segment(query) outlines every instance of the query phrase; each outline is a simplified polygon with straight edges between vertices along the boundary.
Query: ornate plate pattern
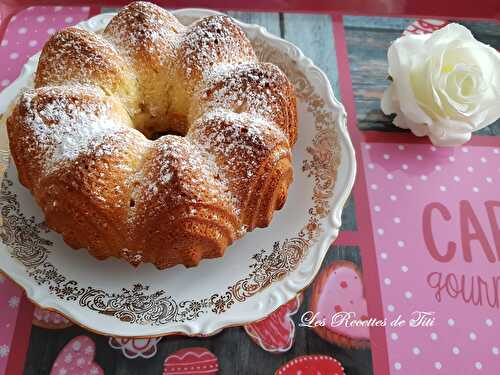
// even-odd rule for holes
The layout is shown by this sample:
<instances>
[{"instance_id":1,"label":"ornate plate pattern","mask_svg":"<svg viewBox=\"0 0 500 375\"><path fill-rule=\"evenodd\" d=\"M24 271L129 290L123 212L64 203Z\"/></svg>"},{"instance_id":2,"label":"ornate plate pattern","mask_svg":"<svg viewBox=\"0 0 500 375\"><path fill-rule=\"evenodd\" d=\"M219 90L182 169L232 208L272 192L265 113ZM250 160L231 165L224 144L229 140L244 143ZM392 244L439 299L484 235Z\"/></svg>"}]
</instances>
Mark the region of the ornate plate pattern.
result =
<instances>
[{"instance_id":1,"label":"ornate plate pattern","mask_svg":"<svg viewBox=\"0 0 500 375\"><path fill-rule=\"evenodd\" d=\"M325 74L295 46L266 32L262 27L238 22L248 35L261 61L273 62L282 69L293 83L298 94L299 138L294 150L294 179L285 208L275 214L271 227L250 233L231 247L223 258L204 262L199 267L188 269L180 266L161 272L150 265L143 265L135 269L116 259L99 262L88 255L85 250L74 251L65 245L60 236L45 227L42 214L30 194L18 181L14 163L10 162L5 126L1 126L0 147L2 182L0 192L1 233L0 266L13 280L24 288L29 298L42 307L56 310L82 326L106 335L143 337L181 333L189 335L210 335L228 326L245 324L265 317L292 298L313 280L330 245L338 234L342 209L351 190L355 174L354 151L347 133L344 108L335 98ZM0 95L0 112L4 112L3 121L8 115L8 109L20 90L30 85L38 60L38 53L27 62L19 78ZM185 9L174 12L184 24L217 12L198 9ZM103 14L82 23L78 26L99 33L114 15Z\"/></svg>"}]
</instances>

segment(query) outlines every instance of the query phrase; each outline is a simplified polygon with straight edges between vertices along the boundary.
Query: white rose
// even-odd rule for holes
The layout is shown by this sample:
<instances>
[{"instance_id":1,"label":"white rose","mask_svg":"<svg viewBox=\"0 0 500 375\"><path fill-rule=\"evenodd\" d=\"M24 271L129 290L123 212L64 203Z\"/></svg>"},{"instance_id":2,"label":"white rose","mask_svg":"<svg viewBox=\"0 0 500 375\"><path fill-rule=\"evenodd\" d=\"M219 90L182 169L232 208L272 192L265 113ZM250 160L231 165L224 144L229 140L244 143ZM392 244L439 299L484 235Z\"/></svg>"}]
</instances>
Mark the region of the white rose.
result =
<instances>
[{"instance_id":1,"label":"white rose","mask_svg":"<svg viewBox=\"0 0 500 375\"><path fill-rule=\"evenodd\" d=\"M433 144L443 146L450 146L462 144L469 140L472 132L488 126L500 117L500 52L476 40L468 29L458 24L450 24L432 34L420 35L406 35L393 42L388 51L389 72L392 82L384 93L381 105L382 111L386 114L396 113L394 124L399 127L409 129L417 136L429 136Z\"/></svg>"}]
</instances>

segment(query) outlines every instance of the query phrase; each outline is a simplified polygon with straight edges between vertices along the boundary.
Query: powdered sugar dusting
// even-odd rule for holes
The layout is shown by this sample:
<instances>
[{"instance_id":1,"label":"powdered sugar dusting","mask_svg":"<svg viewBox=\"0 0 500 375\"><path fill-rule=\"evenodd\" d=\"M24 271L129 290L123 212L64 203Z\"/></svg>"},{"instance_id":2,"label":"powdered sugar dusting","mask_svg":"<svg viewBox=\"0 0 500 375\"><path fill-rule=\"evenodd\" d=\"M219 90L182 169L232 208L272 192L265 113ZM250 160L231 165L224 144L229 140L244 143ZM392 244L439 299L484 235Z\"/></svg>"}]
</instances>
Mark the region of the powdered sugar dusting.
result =
<instances>
[{"instance_id":1,"label":"powdered sugar dusting","mask_svg":"<svg viewBox=\"0 0 500 375\"><path fill-rule=\"evenodd\" d=\"M240 28L235 25L229 17L225 16L210 16L202 19L192 26L183 37L180 47L179 55L181 63L186 67L185 72L188 79L194 74L199 74L203 75L204 72L212 70L215 66L220 65L217 69L223 68L231 64L236 64L248 61L255 61L256 59L253 49Z\"/></svg>"},{"instance_id":2,"label":"powdered sugar dusting","mask_svg":"<svg viewBox=\"0 0 500 375\"><path fill-rule=\"evenodd\" d=\"M240 207L246 193L262 163L271 156L282 157L281 150L289 151L288 142L284 133L271 122L262 117L245 113L238 113L217 109L204 115L195 122L188 136L193 138L209 155L215 156L215 164L219 163L220 173L228 178L227 183L233 193L232 200L235 207Z\"/></svg>"},{"instance_id":3,"label":"powdered sugar dusting","mask_svg":"<svg viewBox=\"0 0 500 375\"><path fill-rule=\"evenodd\" d=\"M247 63L237 64L220 63L214 66L213 69L207 69L202 72L203 76L204 86L211 82L215 82L219 80L225 76L229 75L244 64Z\"/></svg>"},{"instance_id":4,"label":"powdered sugar dusting","mask_svg":"<svg viewBox=\"0 0 500 375\"><path fill-rule=\"evenodd\" d=\"M169 183L173 175L173 173L167 170L167 168L166 167L164 171L161 171L160 178L160 182L164 184Z\"/></svg>"},{"instance_id":5,"label":"powdered sugar dusting","mask_svg":"<svg viewBox=\"0 0 500 375\"><path fill-rule=\"evenodd\" d=\"M193 127L193 134L203 132L203 135L194 135L198 142L208 150L215 147L218 154L223 155L228 165L245 163L248 166L253 165L257 167L261 164L258 155L271 150L279 143L283 144L287 144L286 138L283 132L272 123L263 117L246 113L238 113L218 108L200 117ZM218 125L219 127L218 131L208 131L204 132L202 123L225 124L225 126ZM247 170L247 177L251 177L253 168Z\"/></svg>"},{"instance_id":6,"label":"powdered sugar dusting","mask_svg":"<svg viewBox=\"0 0 500 375\"><path fill-rule=\"evenodd\" d=\"M141 251L137 251L131 250L127 248L123 248L120 253L121 257L123 258L131 264L135 266L137 266L143 262L144 258L143 252Z\"/></svg>"},{"instance_id":7,"label":"powdered sugar dusting","mask_svg":"<svg viewBox=\"0 0 500 375\"><path fill-rule=\"evenodd\" d=\"M102 74L98 75L101 84L111 85L110 81L115 78L117 74L123 75L128 73L122 67L125 63L114 46L105 39L98 35L88 31L80 29L76 27L71 27L60 32L54 35L46 45L44 52L40 58L39 67L36 78L38 85L44 85L48 82L52 83L66 81L69 75L73 75L73 78L77 78L82 83L93 83L96 72L103 71L107 71L108 75ZM50 65L50 70L45 67Z\"/></svg>"},{"instance_id":8,"label":"powdered sugar dusting","mask_svg":"<svg viewBox=\"0 0 500 375\"><path fill-rule=\"evenodd\" d=\"M150 3L144 2L134 2L120 11L118 15L114 17L104 32L104 36L117 45L121 47L122 52L134 59L145 50L151 56L155 56L159 61L163 63L173 58L176 50L180 43L180 35L184 31L184 27L175 17L165 10Z\"/></svg>"},{"instance_id":9,"label":"powdered sugar dusting","mask_svg":"<svg viewBox=\"0 0 500 375\"><path fill-rule=\"evenodd\" d=\"M35 91L28 91L21 98L22 105L28 109L26 125L32 129L37 144L33 146L42 152L45 174L52 172L61 161L74 160L83 154L88 154L96 150L97 146L103 144L99 149L100 154L113 154L113 148L108 144L104 144L105 139L122 128L117 122L109 117L109 103L100 101L88 101L76 102L65 96L54 94L49 101L38 110L37 106L30 103L35 97ZM96 90L86 86L86 92L91 92Z\"/></svg>"},{"instance_id":10,"label":"powdered sugar dusting","mask_svg":"<svg viewBox=\"0 0 500 375\"><path fill-rule=\"evenodd\" d=\"M179 184L196 192L191 199L191 203L214 203L224 201L229 198L229 194L226 181L214 159L213 155L187 140L186 138L174 136L168 136L159 144L157 157L155 162L160 166L158 179L157 183L164 185L174 183L174 179ZM172 196L173 199L182 199L181 195L178 197Z\"/></svg>"},{"instance_id":11,"label":"powdered sugar dusting","mask_svg":"<svg viewBox=\"0 0 500 375\"><path fill-rule=\"evenodd\" d=\"M214 70L207 78L205 85L197 94L201 100L199 111L209 111L220 108L239 113L248 113L271 120L282 111L283 106L281 89L286 82L286 78L279 69L269 64L255 63L244 63L232 68L232 69L224 65L219 69Z\"/></svg>"}]
</instances>

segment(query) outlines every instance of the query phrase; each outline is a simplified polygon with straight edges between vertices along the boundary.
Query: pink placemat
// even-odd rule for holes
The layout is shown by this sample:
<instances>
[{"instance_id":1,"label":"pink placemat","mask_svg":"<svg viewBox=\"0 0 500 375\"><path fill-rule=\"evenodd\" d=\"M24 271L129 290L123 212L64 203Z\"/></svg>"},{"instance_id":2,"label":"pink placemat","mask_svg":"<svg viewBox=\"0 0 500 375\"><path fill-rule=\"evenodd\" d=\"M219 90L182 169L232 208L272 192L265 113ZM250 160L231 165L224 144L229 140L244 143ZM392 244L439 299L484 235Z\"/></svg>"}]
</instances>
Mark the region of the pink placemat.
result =
<instances>
[{"instance_id":1,"label":"pink placemat","mask_svg":"<svg viewBox=\"0 0 500 375\"><path fill-rule=\"evenodd\" d=\"M31 7L24 10L12 17L0 46L0 89L2 90L12 82L19 74L27 59L41 49L50 36L57 30L77 23L88 18L90 7L59 7ZM22 334L26 335L31 325L31 316L22 313L28 311L32 314L32 307L24 300L22 290L2 275L0 276L0 374L14 373L14 367L20 374L24 365L16 362L23 361L26 348L15 344L18 339L27 340L27 338L19 338L18 335Z\"/></svg>"},{"instance_id":2,"label":"pink placemat","mask_svg":"<svg viewBox=\"0 0 500 375\"><path fill-rule=\"evenodd\" d=\"M22 290L0 273L0 307L1 311L0 318L0 374L6 373L8 359L12 349L12 343L16 326L16 322L22 295Z\"/></svg>"},{"instance_id":3,"label":"pink placemat","mask_svg":"<svg viewBox=\"0 0 500 375\"><path fill-rule=\"evenodd\" d=\"M373 225L379 281L385 317L390 323L400 315L407 322L402 327L386 327L386 340L391 374L496 374L500 365L499 309L500 289L500 199L498 187L500 180L500 148L475 146L440 149L424 144L362 143L362 150L369 200L369 209ZM417 312L429 313L425 327Z\"/></svg>"},{"instance_id":4,"label":"pink placemat","mask_svg":"<svg viewBox=\"0 0 500 375\"><path fill-rule=\"evenodd\" d=\"M60 29L77 23L88 18L90 7L46 7L31 7L24 10L12 17L4 37L1 43L0 64L3 68L0 73L0 86L4 88L19 75L21 68L28 58L40 50L51 35Z\"/></svg>"}]
</instances>

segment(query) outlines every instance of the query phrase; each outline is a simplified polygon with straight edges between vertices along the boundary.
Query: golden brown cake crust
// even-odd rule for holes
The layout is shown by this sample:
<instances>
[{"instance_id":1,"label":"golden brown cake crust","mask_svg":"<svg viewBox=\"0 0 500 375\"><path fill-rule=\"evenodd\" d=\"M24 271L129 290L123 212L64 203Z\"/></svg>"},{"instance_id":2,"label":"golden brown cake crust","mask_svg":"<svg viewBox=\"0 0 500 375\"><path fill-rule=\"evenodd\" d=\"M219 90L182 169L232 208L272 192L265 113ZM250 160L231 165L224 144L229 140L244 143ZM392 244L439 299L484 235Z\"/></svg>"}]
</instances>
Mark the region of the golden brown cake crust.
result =
<instances>
[{"instance_id":1,"label":"golden brown cake crust","mask_svg":"<svg viewBox=\"0 0 500 375\"><path fill-rule=\"evenodd\" d=\"M269 225L274 211L284 206L288 188L293 178L291 149L297 138L296 100L293 88L284 74L275 65L258 62L250 43L243 32L228 16L209 16L186 28L168 11L150 3L135 2L122 9L110 22L102 36L76 28L68 28L52 36L43 49L35 78L35 88L23 92L7 122L10 145L21 183L29 189L44 212L48 226L61 234L72 248L87 248L96 258L119 257L134 265L147 261L162 269L176 265L195 266L202 259L220 257L232 242L255 228ZM153 135L164 132L177 133L153 139Z\"/></svg>"}]
</instances>

